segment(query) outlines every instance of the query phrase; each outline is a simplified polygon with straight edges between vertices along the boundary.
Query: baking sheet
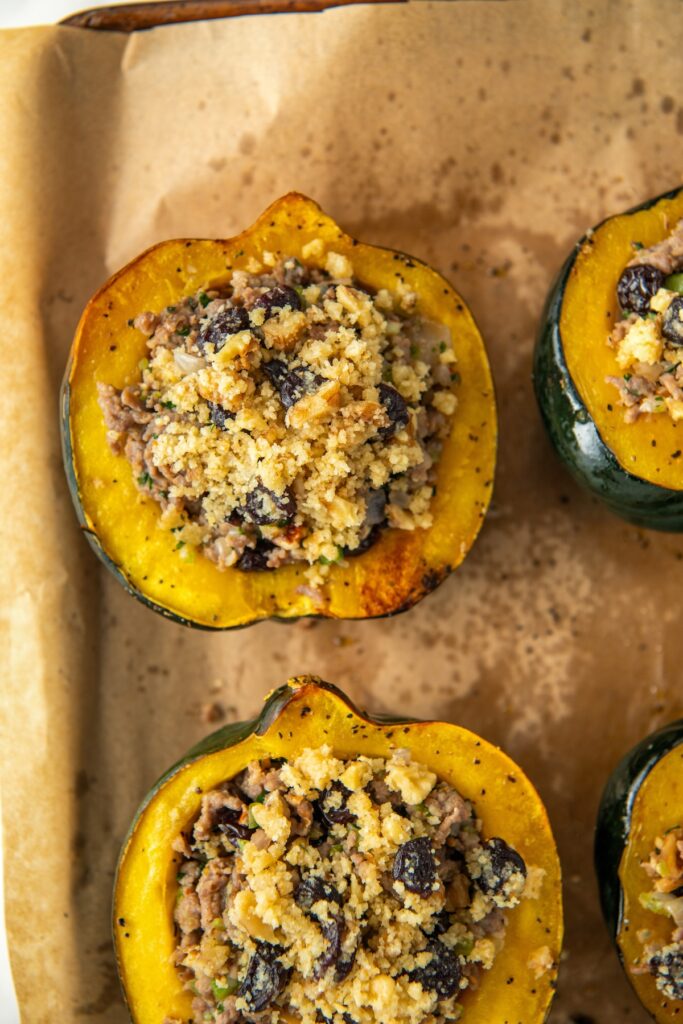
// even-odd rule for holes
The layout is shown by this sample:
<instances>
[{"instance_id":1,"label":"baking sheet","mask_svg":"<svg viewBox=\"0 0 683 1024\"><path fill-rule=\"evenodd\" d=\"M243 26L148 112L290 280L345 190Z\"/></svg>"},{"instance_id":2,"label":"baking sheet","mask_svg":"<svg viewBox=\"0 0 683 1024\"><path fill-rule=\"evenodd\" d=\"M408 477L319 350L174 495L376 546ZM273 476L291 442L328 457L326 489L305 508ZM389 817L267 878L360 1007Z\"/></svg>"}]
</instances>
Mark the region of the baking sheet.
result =
<instances>
[{"instance_id":1,"label":"baking sheet","mask_svg":"<svg viewBox=\"0 0 683 1024\"><path fill-rule=\"evenodd\" d=\"M566 879L567 940L552 1024L586 1013L597 1024L646 1020L618 967L600 918L591 862L592 827L601 785L621 753L650 729L683 713L677 674L683 651L678 620L683 538L646 533L617 521L570 482L549 449L536 413L529 377L533 340L545 291L576 236L602 217L681 183L683 112L677 93L683 11L675 0L608 3L476 0L342 8L316 14L249 17L163 28L130 36L63 28L10 31L0 35L0 222L4 225L0 280L5 382L2 416L4 570L1 614L4 673L1 760L8 935L23 1022L125 1022L109 940L109 898L117 851L137 803L161 771L207 730L205 707L215 701L228 721L255 712L264 691L295 673L316 671L371 709L455 720L502 744L540 786L558 838ZM354 235L414 253L441 269L467 297L487 340L498 392L501 438L494 508L465 566L417 608L399 618L366 623L268 624L221 636L194 632L164 620L129 598L98 563L79 533L61 469L56 409L59 385L72 333L84 302L105 277L144 247L164 237L229 235L249 224L272 199L293 188L308 193Z\"/></svg>"}]
</instances>

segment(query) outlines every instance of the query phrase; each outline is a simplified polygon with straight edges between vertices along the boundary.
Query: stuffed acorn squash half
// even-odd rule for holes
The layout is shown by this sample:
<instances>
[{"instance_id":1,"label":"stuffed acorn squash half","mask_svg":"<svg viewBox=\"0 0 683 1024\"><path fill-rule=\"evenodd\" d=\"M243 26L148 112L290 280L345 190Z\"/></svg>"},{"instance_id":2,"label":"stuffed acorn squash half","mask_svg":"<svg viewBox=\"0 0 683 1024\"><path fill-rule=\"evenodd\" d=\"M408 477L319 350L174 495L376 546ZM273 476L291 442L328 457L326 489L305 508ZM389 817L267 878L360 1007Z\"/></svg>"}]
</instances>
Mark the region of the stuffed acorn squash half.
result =
<instances>
[{"instance_id":1,"label":"stuffed acorn squash half","mask_svg":"<svg viewBox=\"0 0 683 1024\"><path fill-rule=\"evenodd\" d=\"M668 1024L683 1017L683 720L678 720L650 735L627 754L612 773L604 791L598 815L595 845L595 860L603 913L628 978L645 1008L659 1024Z\"/></svg>"},{"instance_id":2,"label":"stuffed acorn squash half","mask_svg":"<svg viewBox=\"0 0 683 1024\"><path fill-rule=\"evenodd\" d=\"M274 616L289 619L307 615L362 619L409 609L464 559L480 528L490 500L495 460L496 418L492 381L482 340L464 301L436 271L401 253L355 242L306 197L291 193L273 204L250 229L230 240L174 240L152 247L110 279L89 303L78 326L63 390L62 425L66 470L81 525L98 555L130 592L167 617L205 628L231 628Z\"/></svg>"},{"instance_id":3,"label":"stuffed acorn squash half","mask_svg":"<svg viewBox=\"0 0 683 1024\"><path fill-rule=\"evenodd\" d=\"M678 189L625 213L607 219L578 242L549 295L535 352L534 377L536 396L549 438L574 477L621 517L644 527L673 531L683 530L683 276L683 190Z\"/></svg>"},{"instance_id":4,"label":"stuffed acorn squash half","mask_svg":"<svg viewBox=\"0 0 683 1024\"><path fill-rule=\"evenodd\" d=\"M338 689L314 677L299 677L271 693L256 720L229 725L205 739L158 781L138 811L119 859L113 908L116 955L125 995L134 1024L255 1021L349 1024L440 1024L461 1018L471 1024L509 1021L542 1024L553 996L562 935L560 868L544 805L524 773L499 749L455 724L374 718L358 711Z\"/></svg>"}]
</instances>

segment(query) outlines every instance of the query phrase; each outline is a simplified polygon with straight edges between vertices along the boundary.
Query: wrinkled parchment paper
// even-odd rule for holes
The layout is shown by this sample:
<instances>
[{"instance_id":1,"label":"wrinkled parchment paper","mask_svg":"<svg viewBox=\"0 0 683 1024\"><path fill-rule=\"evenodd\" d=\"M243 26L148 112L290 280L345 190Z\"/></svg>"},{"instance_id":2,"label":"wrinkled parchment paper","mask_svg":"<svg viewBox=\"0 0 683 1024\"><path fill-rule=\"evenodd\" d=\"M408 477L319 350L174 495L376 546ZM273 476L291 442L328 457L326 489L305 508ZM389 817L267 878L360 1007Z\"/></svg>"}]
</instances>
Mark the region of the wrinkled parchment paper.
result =
<instances>
[{"instance_id":1,"label":"wrinkled parchment paper","mask_svg":"<svg viewBox=\"0 0 683 1024\"><path fill-rule=\"evenodd\" d=\"M678 674L683 652L680 612L683 538L646 533L618 521L573 485L549 449L534 405L529 376L532 344L546 289L576 236L602 217L680 183L683 170L683 109L678 88L683 10L677 0L607 3L471 2L339 8L322 14L267 16L164 28L130 37L62 28L21 30L0 35L0 279L3 357L2 443L3 629L2 772L8 933L24 1024L120 1024L127 1018L118 990L109 936L110 890L118 847L139 800L162 770L207 730L203 710L214 701L227 721L255 712L265 691L291 674L312 671L336 682L369 708L458 721L504 746L531 774L547 803L559 843L566 879L567 941L553 1024L589 1017L598 1024L646 1020L622 975L600 919L591 861L592 828L601 785L621 753L646 732L683 712ZM231 634L200 634L164 620L128 597L97 561L79 533L61 468L56 399L72 333L85 300L104 279L143 247L168 236L228 236L248 225L272 199L292 188L308 193L354 235L414 253L443 270L468 299L488 342L499 399L501 438L494 508L466 565L416 609L397 619L355 624L262 625Z\"/></svg>"}]
</instances>

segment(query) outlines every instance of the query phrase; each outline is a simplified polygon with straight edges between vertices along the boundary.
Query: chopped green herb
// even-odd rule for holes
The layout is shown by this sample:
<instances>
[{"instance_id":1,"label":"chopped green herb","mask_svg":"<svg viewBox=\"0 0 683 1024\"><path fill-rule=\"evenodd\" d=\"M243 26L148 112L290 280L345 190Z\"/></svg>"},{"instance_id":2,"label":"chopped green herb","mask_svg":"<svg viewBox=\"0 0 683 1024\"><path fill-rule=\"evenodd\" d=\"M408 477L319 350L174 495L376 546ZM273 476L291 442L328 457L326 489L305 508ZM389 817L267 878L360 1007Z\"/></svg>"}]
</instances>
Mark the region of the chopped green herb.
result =
<instances>
[{"instance_id":1,"label":"chopped green herb","mask_svg":"<svg viewBox=\"0 0 683 1024\"><path fill-rule=\"evenodd\" d=\"M411 344L410 349L410 354L411 358L416 359L419 355L419 346L416 344Z\"/></svg>"},{"instance_id":2,"label":"chopped green herb","mask_svg":"<svg viewBox=\"0 0 683 1024\"><path fill-rule=\"evenodd\" d=\"M225 987L221 985L216 981L212 981L211 986L212 992L217 1001L225 999L227 997L236 993L239 987L239 983L236 979L228 977Z\"/></svg>"},{"instance_id":3,"label":"chopped green herb","mask_svg":"<svg viewBox=\"0 0 683 1024\"><path fill-rule=\"evenodd\" d=\"M235 258L238 258L244 255L244 250L240 250L235 254Z\"/></svg>"},{"instance_id":4,"label":"chopped green herb","mask_svg":"<svg viewBox=\"0 0 683 1024\"><path fill-rule=\"evenodd\" d=\"M191 310L197 309L196 308L197 304L197 300L193 297L188 297L186 301Z\"/></svg>"},{"instance_id":5,"label":"chopped green herb","mask_svg":"<svg viewBox=\"0 0 683 1024\"><path fill-rule=\"evenodd\" d=\"M165 401L163 401L160 403L162 407L169 409L174 409L176 408L175 403L169 400Z\"/></svg>"},{"instance_id":6,"label":"chopped green herb","mask_svg":"<svg viewBox=\"0 0 683 1024\"><path fill-rule=\"evenodd\" d=\"M166 307L166 311L170 313L172 313L176 311L177 307L175 306L170 306L170 305Z\"/></svg>"},{"instance_id":7,"label":"chopped green herb","mask_svg":"<svg viewBox=\"0 0 683 1024\"><path fill-rule=\"evenodd\" d=\"M174 550L178 550L182 549L185 545L185 541L181 540L179 540L175 546Z\"/></svg>"},{"instance_id":8,"label":"chopped green herb","mask_svg":"<svg viewBox=\"0 0 683 1024\"><path fill-rule=\"evenodd\" d=\"M629 373L625 373L623 376L624 381L628 382L631 378L633 376Z\"/></svg>"},{"instance_id":9,"label":"chopped green herb","mask_svg":"<svg viewBox=\"0 0 683 1024\"><path fill-rule=\"evenodd\" d=\"M642 242L638 241L633 241L632 246L635 250L639 251L643 249L644 248L644 244Z\"/></svg>"},{"instance_id":10,"label":"chopped green herb","mask_svg":"<svg viewBox=\"0 0 683 1024\"><path fill-rule=\"evenodd\" d=\"M461 377L459 372L458 371L455 371L451 372L450 377L451 381L455 383L460 383Z\"/></svg>"},{"instance_id":11,"label":"chopped green herb","mask_svg":"<svg viewBox=\"0 0 683 1024\"><path fill-rule=\"evenodd\" d=\"M189 336L191 328L187 325L184 326L176 329L176 333L183 337Z\"/></svg>"},{"instance_id":12,"label":"chopped green herb","mask_svg":"<svg viewBox=\"0 0 683 1024\"><path fill-rule=\"evenodd\" d=\"M335 559L327 559L324 555L319 556L318 562L323 565L327 565L334 564L340 561L343 557L343 552L342 548L338 548L338 553Z\"/></svg>"},{"instance_id":13,"label":"chopped green herb","mask_svg":"<svg viewBox=\"0 0 683 1024\"><path fill-rule=\"evenodd\" d=\"M442 353L446 351L447 347L446 341L442 341L439 346L439 351Z\"/></svg>"},{"instance_id":14,"label":"chopped green herb","mask_svg":"<svg viewBox=\"0 0 683 1024\"><path fill-rule=\"evenodd\" d=\"M137 479L138 484L143 487L147 487L151 489L153 485L152 479L148 472L145 471L142 475L140 475Z\"/></svg>"},{"instance_id":15,"label":"chopped green herb","mask_svg":"<svg viewBox=\"0 0 683 1024\"><path fill-rule=\"evenodd\" d=\"M656 320L657 318L657 313L653 311L649 311L647 314L647 319L651 320Z\"/></svg>"},{"instance_id":16,"label":"chopped green herb","mask_svg":"<svg viewBox=\"0 0 683 1024\"><path fill-rule=\"evenodd\" d=\"M210 302L211 300L207 294L203 292L199 294L199 301L202 307L206 307Z\"/></svg>"}]
</instances>

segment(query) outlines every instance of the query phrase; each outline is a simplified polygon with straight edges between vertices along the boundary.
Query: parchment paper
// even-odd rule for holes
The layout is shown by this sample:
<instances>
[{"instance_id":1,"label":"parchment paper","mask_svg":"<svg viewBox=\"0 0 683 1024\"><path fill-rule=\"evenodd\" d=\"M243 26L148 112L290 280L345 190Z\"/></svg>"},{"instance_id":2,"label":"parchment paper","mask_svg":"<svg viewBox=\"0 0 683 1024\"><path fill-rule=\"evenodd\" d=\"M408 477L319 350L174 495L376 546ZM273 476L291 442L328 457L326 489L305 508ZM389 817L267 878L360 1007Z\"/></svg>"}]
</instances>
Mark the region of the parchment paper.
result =
<instances>
[{"instance_id":1,"label":"parchment paper","mask_svg":"<svg viewBox=\"0 0 683 1024\"><path fill-rule=\"evenodd\" d=\"M645 533L622 523L574 487L547 446L533 400L529 376L533 339L547 287L577 235L604 216L681 183L683 116L678 87L683 10L677 0L574 4L493 0L343 8L321 14L254 17L166 28L128 37L61 28L14 31L0 36L0 282L3 354L2 446L3 628L2 774L8 932L24 1024L125 1021L109 940L109 900L116 854L135 807L160 772L208 729L202 708L217 701L228 720L255 712L265 691L295 673L313 671L336 682L369 708L458 721L504 746L531 774L547 803L560 846L566 881L567 942L553 1024L589 1018L597 1024L646 1021L612 953L599 913L591 860L593 822L601 786L621 753L650 729L683 713L679 675L683 646L680 616L683 538ZM205 635L165 621L128 597L94 557L77 528L59 461L57 392L73 329L89 294L122 263L164 236L228 236L249 224L272 199L292 188L308 193L354 235L414 253L443 270L468 299L488 342L498 392L501 438L494 508L467 563L422 605L395 620L303 627L266 624L231 634Z\"/></svg>"}]
</instances>

